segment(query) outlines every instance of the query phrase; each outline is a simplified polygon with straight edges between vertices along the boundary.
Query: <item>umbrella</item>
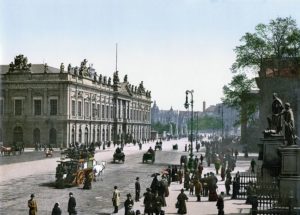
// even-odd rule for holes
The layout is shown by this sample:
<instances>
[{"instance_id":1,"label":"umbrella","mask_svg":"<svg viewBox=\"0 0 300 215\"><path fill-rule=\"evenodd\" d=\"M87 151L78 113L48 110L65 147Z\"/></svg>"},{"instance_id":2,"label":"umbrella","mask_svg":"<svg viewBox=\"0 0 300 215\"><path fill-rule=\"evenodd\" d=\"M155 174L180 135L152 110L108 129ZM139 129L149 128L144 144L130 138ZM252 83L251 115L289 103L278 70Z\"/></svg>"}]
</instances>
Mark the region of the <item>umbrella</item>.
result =
<instances>
[{"instance_id":1,"label":"umbrella","mask_svg":"<svg viewBox=\"0 0 300 215\"><path fill-rule=\"evenodd\" d=\"M150 176L153 177L155 177L161 174L159 173L154 173Z\"/></svg>"}]
</instances>

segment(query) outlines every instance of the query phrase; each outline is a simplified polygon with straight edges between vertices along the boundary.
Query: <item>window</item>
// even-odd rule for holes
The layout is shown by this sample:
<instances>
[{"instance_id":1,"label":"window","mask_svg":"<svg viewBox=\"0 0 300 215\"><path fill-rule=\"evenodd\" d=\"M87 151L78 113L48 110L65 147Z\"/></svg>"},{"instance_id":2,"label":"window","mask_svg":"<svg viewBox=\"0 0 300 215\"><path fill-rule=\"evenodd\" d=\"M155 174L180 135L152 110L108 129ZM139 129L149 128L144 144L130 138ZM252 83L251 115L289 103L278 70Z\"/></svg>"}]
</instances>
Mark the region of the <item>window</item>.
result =
<instances>
[{"instance_id":1,"label":"window","mask_svg":"<svg viewBox=\"0 0 300 215\"><path fill-rule=\"evenodd\" d=\"M111 118L114 118L113 107L112 106L110 107L111 111L111 116L110 114Z\"/></svg>"},{"instance_id":2,"label":"window","mask_svg":"<svg viewBox=\"0 0 300 215\"><path fill-rule=\"evenodd\" d=\"M78 116L80 116L81 118L82 114L82 102L80 101L78 101Z\"/></svg>"},{"instance_id":3,"label":"window","mask_svg":"<svg viewBox=\"0 0 300 215\"><path fill-rule=\"evenodd\" d=\"M3 99L0 99L0 115L3 115L4 113L4 103Z\"/></svg>"},{"instance_id":4,"label":"window","mask_svg":"<svg viewBox=\"0 0 300 215\"><path fill-rule=\"evenodd\" d=\"M105 117L105 112L104 107L106 106L102 105L102 119L106 118Z\"/></svg>"},{"instance_id":5,"label":"window","mask_svg":"<svg viewBox=\"0 0 300 215\"><path fill-rule=\"evenodd\" d=\"M97 117L100 118L100 112L101 114L100 109L100 104L97 104Z\"/></svg>"},{"instance_id":6,"label":"window","mask_svg":"<svg viewBox=\"0 0 300 215\"><path fill-rule=\"evenodd\" d=\"M89 103L87 102L86 101L84 105L86 105L84 107L85 117L89 117Z\"/></svg>"},{"instance_id":7,"label":"window","mask_svg":"<svg viewBox=\"0 0 300 215\"><path fill-rule=\"evenodd\" d=\"M57 99L50 99L50 115L57 115Z\"/></svg>"},{"instance_id":8,"label":"window","mask_svg":"<svg viewBox=\"0 0 300 215\"><path fill-rule=\"evenodd\" d=\"M22 100L20 99L16 99L15 102L15 115L22 115Z\"/></svg>"},{"instance_id":9,"label":"window","mask_svg":"<svg viewBox=\"0 0 300 215\"><path fill-rule=\"evenodd\" d=\"M109 106L106 106L106 117L109 118Z\"/></svg>"},{"instance_id":10,"label":"window","mask_svg":"<svg viewBox=\"0 0 300 215\"><path fill-rule=\"evenodd\" d=\"M95 105L93 102L92 107L92 117L96 117L97 108L96 110Z\"/></svg>"},{"instance_id":11,"label":"window","mask_svg":"<svg viewBox=\"0 0 300 215\"><path fill-rule=\"evenodd\" d=\"M76 105L75 100L72 100L72 116L75 116L75 109Z\"/></svg>"},{"instance_id":12,"label":"window","mask_svg":"<svg viewBox=\"0 0 300 215\"><path fill-rule=\"evenodd\" d=\"M41 100L34 100L34 115L41 115L41 108L42 110L41 106L42 102Z\"/></svg>"}]
</instances>

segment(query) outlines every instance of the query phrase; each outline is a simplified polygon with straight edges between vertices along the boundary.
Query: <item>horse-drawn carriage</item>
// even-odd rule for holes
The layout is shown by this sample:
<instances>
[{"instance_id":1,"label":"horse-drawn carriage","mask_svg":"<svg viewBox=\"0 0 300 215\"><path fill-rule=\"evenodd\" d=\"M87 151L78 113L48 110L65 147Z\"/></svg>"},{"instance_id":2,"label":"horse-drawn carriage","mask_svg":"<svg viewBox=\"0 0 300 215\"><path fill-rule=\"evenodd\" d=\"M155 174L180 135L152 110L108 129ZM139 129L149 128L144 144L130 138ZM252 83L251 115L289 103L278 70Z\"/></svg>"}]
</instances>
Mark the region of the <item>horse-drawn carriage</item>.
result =
<instances>
[{"instance_id":1,"label":"horse-drawn carriage","mask_svg":"<svg viewBox=\"0 0 300 215\"><path fill-rule=\"evenodd\" d=\"M91 182L94 177L93 167L97 164L94 158L94 152L92 149L82 148L82 149L74 147L75 148L70 148L62 152L62 157L58 164L56 168L56 187L60 188L69 187L76 185L80 185L84 183L84 189L90 189L85 187L91 186Z\"/></svg>"},{"instance_id":2,"label":"horse-drawn carriage","mask_svg":"<svg viewBox=\"0 0 300 215\"><path fill-rule=\"evenodd\" d=\"M155 152L157 150L162 150L162 142L160 141L161 142L156 142L155 148Z\"/></svg>"},{"instance_id":3,"label":"horse-drawn carriage","mask_svg":"<svg viewBox=\"0 0 300 215\"><path fill-rule=\"evenodd\" d=\"M125 156L124 152L115 152L113 155L113 160L114 164L116 161L120 162L121 160L124 164L125 160Z\"/></svg>"},{"instance_id":4,"label":"horse-drawn carriage","mask_svg":"<svg viewBox=\"0 0 300 215\"><path fill-rule=\"evenodd\" d=\"M143 160L142 158L143 163L150 161L153 163L154 163L155 159L155 153L152 153L148 152L143 154Z\"/></svg>"},{"instance_id":5,"label":"horse-drawn carriage","mask_svg":"<svg viewBox=\"0 0 300 215\"><path fill-rule=\"evenodd\" d=\"M175 144L171 147L173 147L173 150L178 150L178 144Z\"/></svg>"},{"instance_id":6,"label":"horse-drawn carriage","mask_svg":"<svg viewBox=\"0 0 300 215\"><path fill-rule=\"evenodd\" d=\"M22 154L23 151L24 153L24 144L22 143L16 142L18 143L13 143L13 145L11 146L6 147L2 145L1 144L0 149L1 155L5 156L16 155L17 153Z\"/></svg>"}]
</instances>

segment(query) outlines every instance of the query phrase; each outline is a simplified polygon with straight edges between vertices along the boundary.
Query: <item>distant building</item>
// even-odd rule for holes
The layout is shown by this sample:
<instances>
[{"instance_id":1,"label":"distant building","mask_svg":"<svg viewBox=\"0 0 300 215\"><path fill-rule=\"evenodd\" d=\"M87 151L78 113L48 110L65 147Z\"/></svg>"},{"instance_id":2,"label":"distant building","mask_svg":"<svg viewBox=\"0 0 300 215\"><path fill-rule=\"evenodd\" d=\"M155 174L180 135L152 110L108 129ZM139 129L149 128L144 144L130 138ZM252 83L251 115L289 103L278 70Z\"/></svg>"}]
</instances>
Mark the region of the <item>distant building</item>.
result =
<instances>
[{"instance_id":1,"label":"distant building","mask_svg":"<svg viewBox=\"0 0 300 215\"><path fill-rule=\"evenodd\" d=\"M58 68L51 67L46 64L36 64L32 65L27 63L27 59L22 55L18 55L10 65L4 65L0 66L1 83L0 100L0 113L1 117L0 132L0 141L7 145L17 142L21 142L27 146L34 146L38 143L47 145L50 144L55 147L67 147L71 143L79 142L77 143L87 144L98 142L106 143L111 141L117 143L133 140L149 139L151 134L151 116L150 112L151 106L151 93L145 89L142 82L137 86L130 84L126 75L121 83L119 79L118 70L113 74L113 78L98 75L92 67L86 65L87 61L83 61L80 67L73 67L69 65L66 72L63 64Z\"/></svg>"}]
</instances>

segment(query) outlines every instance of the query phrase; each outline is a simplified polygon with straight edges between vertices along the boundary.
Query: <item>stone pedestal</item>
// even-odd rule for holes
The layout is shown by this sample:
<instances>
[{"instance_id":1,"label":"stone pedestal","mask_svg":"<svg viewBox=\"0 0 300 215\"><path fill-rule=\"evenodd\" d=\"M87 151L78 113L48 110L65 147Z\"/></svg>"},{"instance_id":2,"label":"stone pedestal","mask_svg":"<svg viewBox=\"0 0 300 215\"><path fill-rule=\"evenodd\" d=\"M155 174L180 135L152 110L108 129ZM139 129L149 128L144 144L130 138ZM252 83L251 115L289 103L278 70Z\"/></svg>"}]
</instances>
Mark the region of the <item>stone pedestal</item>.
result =
<instances>
[{"instance_id":1,"label":"stone pedestal","mask_svg":"<svg viewBox=\"0 0 300 215\"><path fill-rule=\"evenodd\" d=\"M281 156L281 170L279 179L280 181L280 193L284 195L284 196L288 196L293 195L294 198L298 207L300 206L300 148L296 145L294 146L280 147L279 149Z\"/></svg>"},{"instance_id":2,"label":"stone pedestal","mask_svg":"<svg viewBox=\"0 0 300 215\"><path fill-rule=\"evenodd\" d=\"M275 166L280 166L280 156L278 152L278 147L282 146L284 143L284 137L282 136L271 136L269 137L261 138L261 142L262 143L258 144L260 150L259 155L261 160L263 160L263 166L266 168L271 168Z\"/></svg>"}]
</instances>

